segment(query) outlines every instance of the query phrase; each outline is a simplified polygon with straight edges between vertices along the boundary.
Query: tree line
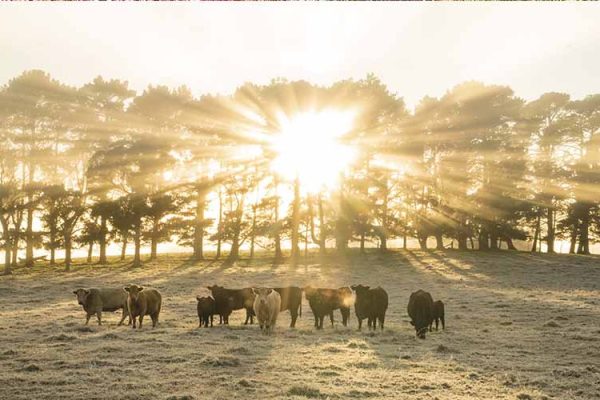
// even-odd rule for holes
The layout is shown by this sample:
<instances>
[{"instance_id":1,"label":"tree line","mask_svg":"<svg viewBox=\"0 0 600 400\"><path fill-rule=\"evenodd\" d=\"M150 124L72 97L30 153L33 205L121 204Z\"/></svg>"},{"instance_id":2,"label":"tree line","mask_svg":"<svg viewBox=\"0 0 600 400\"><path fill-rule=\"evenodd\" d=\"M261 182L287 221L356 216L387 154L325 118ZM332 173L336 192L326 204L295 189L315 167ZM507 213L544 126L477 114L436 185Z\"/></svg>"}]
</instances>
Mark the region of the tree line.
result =
<instances>
[{"instance_id":1,"label":"tree line","mask_svg":"<svg viewBox=\"0 0 600 400\"><path fill-rule=\"evenodd\" d=\"M412 111L375 76L339 81L326 86L278 78L265 85L246 83L231 94L194 97L187 87L150 86L139 94L129 88L127 81L98 78L80 87L67 86L42 71L32 69L12 79L0 88L0 227L6 274L20 262L32 266L35 249L46 248L51 265L57 262L55 252L63 249L65 269L70 269L72 248L86 247L90 263L95 248L99 249L99 263L107 263L107 245L119 242L123 259L128 246L134 245L134 265L141 265L141 247L150 247L150 259L156 258L160 242L175 242L192 250L194 259L204 259L207 243L216 248L216 258L239 259L241 247L249 248L251 258L258 248L272 251L276 260L282 260L282 243L290 243L293 261L309 244L325 254L329 246L342 253L353 244L363 250L370 245L385 251L390 240L415 238L423 249L432 237L440 250L450 238L457 249L515 249L514 240L530 240L532 251L556 252L556 240L568 240L570 253L590 254L590 244L600 239L600 94L573 101L566 93L549 92L530 102L517 97L510 87L471 81L455 86L439 98L424 97ZM301 191L300 182L282 177L269 165L276 156L270 142L280 129L281 116L326 108L355 110L353 128L340 139L358 152L353 162L343 172L336 186L313 191ZM206 217L210 208L217 217ZM305 153L306 163L315 162Z\"/></svg>"}]
</instances>

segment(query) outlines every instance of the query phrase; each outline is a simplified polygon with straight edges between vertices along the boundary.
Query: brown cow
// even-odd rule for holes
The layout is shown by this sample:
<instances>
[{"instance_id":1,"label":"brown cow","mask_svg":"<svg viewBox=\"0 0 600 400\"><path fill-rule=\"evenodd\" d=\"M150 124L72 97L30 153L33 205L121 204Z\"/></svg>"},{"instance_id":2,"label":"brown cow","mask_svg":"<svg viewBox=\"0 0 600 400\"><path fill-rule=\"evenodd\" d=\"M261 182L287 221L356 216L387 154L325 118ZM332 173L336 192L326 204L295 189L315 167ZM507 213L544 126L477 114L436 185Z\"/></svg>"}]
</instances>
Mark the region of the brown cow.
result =
<instances>
[{"instance_id":1,"label":"brown cow","mask_svg":"<svg viewBox=\"0 0 600 400\"><path fill-rule=\"evenodd\" d=\"M83 306L83 308L86 313L86 326L89 322L91 316L95 314L97 316L98 326L102 324L101 318L102 316L102 311L115 311L119 309L123 310L121 319L118 325L122 325L123 321L129 314L127 302L127 292L119 288L92 288L88 289L80 288L72 292L77 296L78 303ZM131 316L129 319L129 323L131 323Z\"/></svg>"},{"instance_id":2,"label":"brown cow","mask_svg":"<svg viewBox=\"0 0 600 400\"><path fill-rule=\"evenodd\" d=\"M213 315L218 313L216 311L215 301L213 298L208 296L206 297L197 296L197 310L199 322L199 328L203 326L208 328L208 322L210 318L210 326L213 327Z\"/></svg>"},{"instance_id":3,"label":"brown cow","mask_svg":"<svg viewBox=\"0 0 600 400\"><path fill-rule=\"evenodd\" d=\"M358 321L359 331L362 326L362 320L366 318L368 319L368 329L377 329L377 320L379 320L380 327L383 331L385 318L385 314L388 307L388 294L383 288L379 287L372 289L368 286L358 285L350 286L356 292L355 311Z\"/></svg>"},{"instance_id":4,"label":"brown cow","mask_svg":"<svg viewBox=\"0 0 600 400\"><path fill-rule=\"evenodd\" d=\"M149 315L152 320L153 329L157 324L161 308L162 298L160 293L155 289L145 289L144 287L135 285L130 285L124 288L129 294L128 297L128 305L133 323L133 329L136 329L136 322L135 318L139 316L139 329L141 329L144 316Z\"/></svg>"},{"instance_id":5,"label":"brown cow","mask_svg":"<svg viewBox=\"0 0 600 400\"><path fill-rule=\"evenodd\" d=\"M439 322L440 320L442 325L443 330L445 330L445 310L444 303L440 300L433 302L432 314L433 313L432 317L435 322L435 327L436 331L438 330ZM433 321L432 322L429 328L430 332L432 331Z\"/></svg>"},{"instance_id":6,"label":"brown cow","mask_svg":"<svg viewBox=\"0 0 600 400\"><path fill-rule=\"evenodd\" d=\"M291 287L275 288L273 289L280 294L281 300L281 307L280 311L290 310L291 322L290 327L294 328L297 320L298 316L302 316L302 289L298 287L290 286Z\"/></svg>"},{"instance_id":7,"label":"brown cow","mask_svg":"<svg viewBox=\"0 0 600 400\"><path fill-rule=\"evenodd\" d=\"M233 310L246 309L246 319L243 325L247 325L248 323L253 324L254 313L253 308L254 300L255 296L251 288L237 289L227 289L221 286L220 285L206 286L211 292L215 302L217 312L222 318L224 323L228 324L228 320L229 316Z\"/></svg>"},{"instance_id":8,"label":"brown cow","mask_svg":"<svg viewBox=\"0 0 600 400\"><path fill-rule=\"evenodd\" d=\"M415 328L416 334L418 338L425 339L426 335L427 329L431 324L433 320L433 300L431 294L422 290L418 290L410 295L409 302L407 308L408 313L411 319L411 323Z\"/></svg>"},{"instance_id":9,"label":"brown cow","mask_svg":"<svg viewBox=\"0 0 600 400\"><path fill-rule=\"evenodd\" d=\"M252 290L256 296L254 301L253 308L257 318L261 331L264 327L266 334L270 334L275 327L276 322L281 306L281 295L276 291L269 288L257 288Z\"/></svg>"},{"instance_id":10,"label":"brown cow","mask_svg":"<svg viewBox=\"0 0 600 400\"><path fill-rule=\"evenodd\" d=\"M352 304L352 290L347 287L342 287L337 289L319 288L315 288L308 286L304 288L305 295L308 301L314 316L315 322L314 326L318 329L322 329L324 317L329 314L332 326L333 326L333 310L340 309L343 325L347 326L348 321L350 314L350 308Z\"/></svg>"}]
</instances>

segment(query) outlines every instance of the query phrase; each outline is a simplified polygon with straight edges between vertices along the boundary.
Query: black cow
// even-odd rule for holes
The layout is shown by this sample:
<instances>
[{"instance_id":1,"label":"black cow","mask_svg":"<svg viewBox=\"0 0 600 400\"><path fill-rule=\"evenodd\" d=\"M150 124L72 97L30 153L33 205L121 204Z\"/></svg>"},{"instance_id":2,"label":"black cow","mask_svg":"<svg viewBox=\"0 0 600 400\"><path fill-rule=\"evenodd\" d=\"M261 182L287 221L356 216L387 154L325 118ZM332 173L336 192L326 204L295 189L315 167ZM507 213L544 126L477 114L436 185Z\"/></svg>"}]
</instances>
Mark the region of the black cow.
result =
<instances>
[{"instance_id":1,"label":"black cow","mask_svg":"<svg viewBox=\"0 0 600 400\"><path fill-rule=\"evenodd\" d=\"M302 315L302 289L298 287L290 286L291 287L275 288L273 289L280 294L281 300L281 306L280 311L290 310L291 318L291 323L290 327L295 327L296 321L298 317Z\"/></svg>"},{"instance_id":2,"label":"black cow","mask_svg":"<svg viewBox=\"0 0 600 400\"><path fill-rule=\"evenodd\" d=\"M408 314L411 319L411 323L415 328L416 334L418 338L425 339L427 329L431 324L433 320L433 301L432 297L429 293L422 290L418 290L410 295L409 302L407 308Z\"/></svg>"},{"instance_id":3,"label":"black cow","mask_svg":"<svg viewBox=\"0 0 600 400\"><path fill-rule=\"evenodd\" d=\"M385 318L385 314L388 307L388 294L383 288L379 287L372 289L368 286L359 285L350 286L356 292L355 311L358 321L359 331L362 327L362 320L366 318L368 319L368 329L377 329L377 320L379 320L380 327L383 331Z\"/></svg>"},{"instance_id":4,"label":"black cow","mask_svg":"<svg viewBox=\"0 0 600 400\"><path fill-rule=\"evenodd\" d=\"M197 310L199 321L199 327L208 327L208 322L210 318L210 326L213 327L213 315L217 314L215 300L211 297L205 297L197 296Z\"/></svg>"},{"instance_id":5,"label":"black cow","mask_svg":"<svg viewBox=\"0 0 600 400\"><path fill-rule=\"evenodd\" d=\"M315 326L318 330L323 328L323 321L325 316L329 315L333 327L333 310L340 309L343 325L347 326L348 321L350 314L350 308L352 301L352 290L347 287L342 287L337 289L319 288L315 288L308 286L304 288L305 295L308 301L314 316L315 322Z\"/></svg>"},{"instance_id":6,"label":"black cow","mask_svg":"<svg viewBox=\"0 0 600 400\"><path fill-rule=\"evenodd\" d=\"M229 324L228 320L229 316L233 310L246 309L246 317L244 325L247 325L248 323L253 324L253 319L254 315L253 306L255 296L251 288L235 289L227 289L221 286L215 285L206 287L211 291L212 295L215 300L216 313L220 315L224 324Z\"/></svg>"},{"instance_id":7,"label":"black cow","mask_svg":"<svg viewBox=\"0 0 600 400\"><path fill-rule=\"evenodd\" d=\"M435 322L435 328L437 332L438 328L439 321L441 321L442 327L445 331L445 310L444 303L440 300L433 302L432 317ZM430 326L429 329L430 333L432 330L433 320Z\"/></svg>"}]
</instances>

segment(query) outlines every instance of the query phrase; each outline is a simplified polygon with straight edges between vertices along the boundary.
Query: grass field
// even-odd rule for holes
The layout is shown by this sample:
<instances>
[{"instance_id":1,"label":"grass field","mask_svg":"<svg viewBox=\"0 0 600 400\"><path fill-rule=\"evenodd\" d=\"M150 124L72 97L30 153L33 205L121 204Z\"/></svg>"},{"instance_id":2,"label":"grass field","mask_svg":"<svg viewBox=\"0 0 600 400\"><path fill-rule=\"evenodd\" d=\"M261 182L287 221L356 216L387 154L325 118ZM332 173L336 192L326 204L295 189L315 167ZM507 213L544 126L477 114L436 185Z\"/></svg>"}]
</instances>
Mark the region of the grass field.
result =
<instances>
[{"instance_id":1,"label":"grass field","mask_svg":"<svg viewBox=\"0 0 600 400\"><path fill-rule=\"evenodd\" d=\"M0 277L0 399L221 399L244 398L269 399L340 398L455 399L600 399L600 256L534 255L526 253L427 252L403 251L382 256L375 254L321 260L315 256L294 269L287 265L274 266L265 258L226 267L220 262L191 262L181 255L165 256L136 270L118 262L107 266L75 265L72 272L40 266L30 270L17 269L13 275ZM275 333L269 337L260 334L257 325L242 326L244 311L235 311L230 326L198 329L195 295L205 293L204 287L215 282L228 287L283 285L334 287L356 283L384 286L391 298L384 332L358 332L353 309L349 328L341 326L339 311L335 327L327 325L323 331L314 331L312 315L306 300L296 329L289 329L289 312L280 315ZM104 326L97 326L93 318L88 326L71 290L81 286L121 286L129 282L155 287L163 293L163 308L159 328L151 329L149 318L141 332L126 326L118 327L119 313L104 313ZM409 294L420 287L446 303L447 330L430 333L426 340L417 340L405 310Z\"/></svg>"}]
</instances>

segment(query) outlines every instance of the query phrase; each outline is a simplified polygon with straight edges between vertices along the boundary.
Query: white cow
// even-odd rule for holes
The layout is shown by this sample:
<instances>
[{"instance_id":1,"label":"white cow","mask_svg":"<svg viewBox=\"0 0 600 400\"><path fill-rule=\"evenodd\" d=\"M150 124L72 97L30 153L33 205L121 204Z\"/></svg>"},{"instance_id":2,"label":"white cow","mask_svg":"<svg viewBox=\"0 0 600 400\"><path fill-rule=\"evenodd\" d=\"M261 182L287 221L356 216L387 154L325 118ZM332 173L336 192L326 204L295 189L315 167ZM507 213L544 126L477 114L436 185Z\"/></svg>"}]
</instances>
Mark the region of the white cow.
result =
<instances>
[{"instance_id":1,"label":"white cow","mask_svg":"<svg viewBox=\"0 0 600 400\"><path fill-rule=\"evenodd\" d=\"M279 311L281 306L281 298L279 293L272 289L268 288L256 288L252 290L256 296L254 301L253 308L258 320L261 330L265 327L265 333L268 334L274 329Z\"/></svg>"}]
</instances>

